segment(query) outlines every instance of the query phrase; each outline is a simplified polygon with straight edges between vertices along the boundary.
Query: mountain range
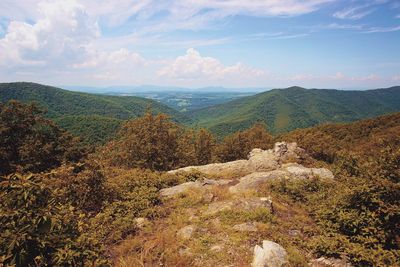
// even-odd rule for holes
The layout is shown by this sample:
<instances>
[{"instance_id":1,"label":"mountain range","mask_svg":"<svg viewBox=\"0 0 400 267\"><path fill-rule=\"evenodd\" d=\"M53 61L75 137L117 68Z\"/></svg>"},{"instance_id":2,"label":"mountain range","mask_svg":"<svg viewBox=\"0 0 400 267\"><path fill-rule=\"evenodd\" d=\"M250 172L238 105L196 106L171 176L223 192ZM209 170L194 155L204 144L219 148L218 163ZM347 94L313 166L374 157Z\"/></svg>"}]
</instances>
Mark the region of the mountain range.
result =
<instances>
[{"instance_id":1,"label":"mountain range","mask_svg":"<svg viewBox=\"0 0 400 267\"><path fill-rule=\"evenodd\" d=\"M395 112L400 110L400 86L388 88L362 91L354 91L319 89L307 89L299 87L292 87L284 89L275 89L258 94L241 98L225 103L192 111L189 115L197 126L207 128L220 136L235 132L249 127L256 122L262 122L266 124L270 132L275 134L287 132L299 128L305 128L323 123L342 122L349 122L361 119L373 117L389 113Z\"/></svg>"},{"instance_id":2,"label":"mountain range","mask_svg":"<svg viewBox=\"0 0 400 267\"><path fill-rule=\"evenodd\" d=\"M265 123L271 133L276 134L284 133L299 128L305 128L320 124L342 122L348 122L400 111L400 86L388 88L362 91L352 91L325 89L307 89L299 87L292 87L284 89L275 89L249 96L240 97L230 101L229 97L225 102L215 105L202 107L200 102L197 109L181 112L149 98L130 96L117 96L74 92L40 84L21 82L23 83L0 83L0 102L5 102L12 99L27 102L35 101L48 111L47 116L72 133L82 137L90 143L103 143L108 139L113 136L123 121L140 116L150 107L156 113L166 113L176 122L197 128L201 127L208 128L218 136L222 137L234 132L248 128L257 122ZM164 97L165 101L169 101L168 97ZM176 95L170 95L175 99Z\"/></svg>"},{"instance_id":3,"label":"mountain range","mask_svg":"<svg viewBox=\"0 0 400 267\"><path fill-rule=\"evenodd\" d=\"M36 102L42 107L47 110L47 116L72 133L81 137L91 143L103 142L113 135L124 120L135 118L144 114L149 107L154 113L164 113L169 115L175 121L179 123L187 123L191 120L183 114L173 109L154 100L132 96L114 96L74 92L50 86L33 83L19 82L15 83L0 83L0 102L5 102L12 99L24 102Z\"/></svg>"}]
</instances>

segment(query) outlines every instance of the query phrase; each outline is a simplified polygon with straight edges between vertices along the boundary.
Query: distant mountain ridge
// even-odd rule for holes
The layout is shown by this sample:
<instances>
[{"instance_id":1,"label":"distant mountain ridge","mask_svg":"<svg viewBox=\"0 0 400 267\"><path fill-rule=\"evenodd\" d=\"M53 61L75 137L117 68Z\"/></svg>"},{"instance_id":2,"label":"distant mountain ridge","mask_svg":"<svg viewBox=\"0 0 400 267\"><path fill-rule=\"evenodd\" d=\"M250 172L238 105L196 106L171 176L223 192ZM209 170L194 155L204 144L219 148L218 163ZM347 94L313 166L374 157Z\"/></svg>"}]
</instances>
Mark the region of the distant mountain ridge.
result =
<instances>
[{"instance_id":1,"label":"distant mountain ridge","mask_svg":"<svg viewBox=\"0 0 400 267\"><path fill-rule=\"evenodd\" d=\"M197 126L208 128L219 136L223 136L249 127L256 122L262 122L266 123L270 131L275 134L287 132L299 128L305 128L323 123L342 122L348 122L377 116L398 111L400 111L400 86L390 87L390 88L360 91L351 91L328 89L307 89L295 86L284 89L275 89L251 96L245 97L229 102L193 111L190 114Z\"/></svg>"},{"instance_id":2,"label":"distant mountain ridge","mask_svg":"<svg viewBox=\"0 0 400 267\"><path fill-rule=\"evenodd\" d=\"M0 83L0 102L6 102L12 99L18 100L24 102L36 102L41 106L47 109L47 116L53 119L68 130L74 134L86 137L90 142L103 141L115 134L116 130L123 120L139 117L144 114L147 108L151 108L154 113L164 113L170 115L172 119L180 123L187 123L191 119L171 108L152 100L139 97L129 96L113 96L84 93L68 91L60 88L33 83L19 82L15 83Z\"/></svg>"}]
</instances>

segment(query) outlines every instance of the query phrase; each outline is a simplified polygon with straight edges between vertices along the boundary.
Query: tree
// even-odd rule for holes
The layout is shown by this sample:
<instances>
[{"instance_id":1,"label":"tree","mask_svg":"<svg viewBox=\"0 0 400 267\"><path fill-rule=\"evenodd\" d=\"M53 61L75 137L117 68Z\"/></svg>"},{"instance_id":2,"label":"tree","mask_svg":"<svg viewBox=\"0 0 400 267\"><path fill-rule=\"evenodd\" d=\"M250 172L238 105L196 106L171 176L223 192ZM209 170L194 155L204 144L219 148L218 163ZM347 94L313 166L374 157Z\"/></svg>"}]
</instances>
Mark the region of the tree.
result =
<instances>
[{"instance_id":1,"label":"tree","mask_svg":"<svg viewBox=\"0 0 400 267\"><path fill-rule=\"evenodd\" d=\"M194 144L194 151L196 159L197 164L200 165L204 165L210 163L211 163L213 154L214 154L214 150L216 142L214 137L211 132L203 128L196 133Z\"/></svg>"},{"instance_id":2,"label":"tree","mask_svg":"<svg viewBox=\"0 0 400 267\"><path fill-rule=\"evenodd\" d=\"M266 149L271 147L273 143L273 138L268 132L264 124L258 123L250 128L244 131L240 131L226 137L221 144L217 147L217 157L220 161L225 162L240 159L245 159L249 153L252 149L257 148Z\"/></svg>"},{"instance_id":3,"label":"tree","mask_svg":"<svg viewBox=\"0 0 400 267\"><path fill-rule=\"evenodd\" d=\"M21 172L41 172L60 165L63 161L77 161L84 156L84 150L79 144L78 140L74 138L69 134L58 127L51 121L43 118L44 111L35 104L24 104L13 100L4 104L0 103L0 175L4 174L8 174L16 171Z\"/></svg>"},{"instance_id":4,"label":"tree","mask_svg":"<svg viewBox=\"0 0 400 267\"><path fill-rule=\"evenodd\" d=\"M126 122L122 127L118 135L118 139L105 147L109 153L111 149L111 164L131 168L135 167L144 168L161 171L168 170L185 165L189 160L187 158L193 156L190 147L191 137L184 129L175 123L170 121L167 115L163 114L154 115L148 111L144 116L137 119Z\"/></svg>"}]
</instances>

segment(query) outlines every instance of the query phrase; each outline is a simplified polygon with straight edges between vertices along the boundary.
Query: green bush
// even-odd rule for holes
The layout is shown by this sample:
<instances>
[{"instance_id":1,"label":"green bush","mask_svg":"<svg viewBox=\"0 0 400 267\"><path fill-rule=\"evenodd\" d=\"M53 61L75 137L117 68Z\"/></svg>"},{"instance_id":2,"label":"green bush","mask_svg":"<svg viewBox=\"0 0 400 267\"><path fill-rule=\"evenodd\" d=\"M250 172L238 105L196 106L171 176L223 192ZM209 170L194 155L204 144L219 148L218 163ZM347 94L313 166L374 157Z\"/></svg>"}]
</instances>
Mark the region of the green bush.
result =
<instances>
[{"instance_id":1,"label":"green bush","mask_svg":"<svg viewBox=\"0 0 400 267\"><path fill-rule=\"evenodd\" d=\"M100 244L85 233L87 230L84 215L76 211L74 207L58 201L54 196L52 191L42 183L42 177L30 175L24 176L15 174L7 177L0 178L0 254L3 255L0 263L6 265L26 266L47 265L67 266L76 265L91 265L105 263L102 259L103 252Z\"/></svg>"}]
</instances>

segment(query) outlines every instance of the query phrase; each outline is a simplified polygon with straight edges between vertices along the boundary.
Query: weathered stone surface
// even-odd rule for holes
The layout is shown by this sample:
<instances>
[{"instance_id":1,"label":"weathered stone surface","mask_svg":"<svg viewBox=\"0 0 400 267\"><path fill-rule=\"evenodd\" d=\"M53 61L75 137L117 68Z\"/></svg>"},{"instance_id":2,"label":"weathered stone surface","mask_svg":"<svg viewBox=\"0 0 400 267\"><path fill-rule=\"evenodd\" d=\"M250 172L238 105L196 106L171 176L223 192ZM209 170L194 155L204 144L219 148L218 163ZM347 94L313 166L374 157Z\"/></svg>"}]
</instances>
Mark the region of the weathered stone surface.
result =
<instances>
[{"instance_id":1,"label":"weathered stone surface","mask_svg":"<svg viewBox=\"0 0 400 267\"><path fill-rule=\"evenodd\" d=\"M293 178L304 179L310 179L320 177L318 178L325 179L333 179L334 177L333 173L329 170L324 168L308 168L296 163L288 163L290 164L286 164L282 165L282 169L285 170L290 173Z\"/></svg>"},{"instance_id":2,"label":"weathered stone surface","mask_svg":"<svg viewBox=\"0 0 400 267\"><path fill-rule=\"evenodd\" d=\"M189 182L183 183L172 187L166 188L160 190L160 195L163 197L173 197L177 195L181 194L189 190L204 189L208 187L216 185L217 186L221 185L225 185L233 181L231 180L217 180L205 179L201 181Z\"/></svg>"},{"instance_id":3,"label":"weathered stone surface","mask_svg":"<svg viewBox=\"0 0 400 267\"><path fill-rule=\"evenodd\" d=\"M237 231L244 232L257 232L258 230L256 223L252 222L248 222L246 223L238 224L233 226L232 228Z\"/></svg>"},{"instance_id":4,"label":"weathered stone surface","mask_svg":"<svg viewBox=\"0 0 400 267\"><path fill-rule=\"evenodd\" d=\"M248 160L240 160L224 163L217 163L199 166L191 166L171 171L169 172L172 173L195 170L205 173L205 174L216 175L228 173L248 173L266 171L277 169L282 164L290 162L296 162L304 158L305 154L304 149L298 148L296 143L290 143L282 142L280 143L276 143L274 148L268 150L254 149L249 153Z\"/></svg>"},{"instance_id":5,"label":"weathered stone surface","mask_svg":"<svg viewBox=\"0 0 400 267\"><path fill-rule=\"evenodd\" d=\"M289 164L285 164L279 169L271 171L265 172L255 172L240 178L239 183L235 185L230 187L229 190L232 193L238 193L243 192L249 190L256 190L263 184L271 180L284 178L287 179L311 179L317 177L324 179L333 179L334 177L331 171L321 168L308 168L296 163L291 163Z\"/></svg>"},{"instance_id":6,"label":"weathered stone surface","mask_svg":"<svg viewBox=\"0 0 400 267\"><path fill-rule=\"evenodd\" d=\"M253 261L251 267L280 267L288 265L288 258L286 250L281 246L275 242L263 240L262 247L256 245L254 249L254 254Z\"/></svg>"},{"instance_id":7,"label":"weathered stone surface","mask_svg":"<svg viewBox=\"0 0 400 267\"><path fill-rule=\"evenodd\" d=\"M309 266L314 267L350 267L354 266L345 259L330 258L320 257L320 258L313 260L309 263Z\"/></svg>"},{"instance_id":8,"label":"weathered stone surface","mask_svg":"<svg viewBox=\"0 0 400 267\"><path fill-rule=\"evenodd\" d=\"M190 239L195 231L196 231L196 226L192 225L188 225L180 229L177 233L177 237L184 240Z\"/></svg>"},{"instance_id":9,"label":"weathered stone surface","mask_svg":"<svg viewBox=\"0 0 400 267\"><path fill-rule=\"evenodd\" d=\"M289 177L289 173L281 170L273 170L275 171L263 172L255 172L240 178L239 183L233 186L229 187L229 191L232 193L238 193L250 190L259 188L259 186L270 180L278 179L287 177L288 179Z\"/></svg>"}]
</instances>

